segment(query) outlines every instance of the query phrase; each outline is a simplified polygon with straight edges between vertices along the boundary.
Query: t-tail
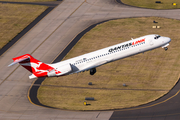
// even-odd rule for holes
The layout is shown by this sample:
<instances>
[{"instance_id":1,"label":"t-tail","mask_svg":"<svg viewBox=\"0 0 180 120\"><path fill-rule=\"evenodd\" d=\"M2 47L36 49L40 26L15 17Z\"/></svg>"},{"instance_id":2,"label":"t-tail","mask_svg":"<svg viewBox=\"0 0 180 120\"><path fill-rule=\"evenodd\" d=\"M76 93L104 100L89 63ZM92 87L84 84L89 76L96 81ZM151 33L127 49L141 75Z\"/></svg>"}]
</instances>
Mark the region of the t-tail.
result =
<instances>
[{"instance_id":1,"label":"t-tail","mask_svg":"<svg viewBox=\"0 0 180 120\"><path fill-rule=\"evenodd\" d=\"M34 58L29 54L27 54L17 57L11 59L13 59L13 63L12 63L8 66L11 66L17 63L18 63L32 73L33 74L28 77L31 79L39 77L48 77L57 76L61 75L61 72L56 69L55 69L51 66L40 61Z\"/></svg>"}]
</instances>

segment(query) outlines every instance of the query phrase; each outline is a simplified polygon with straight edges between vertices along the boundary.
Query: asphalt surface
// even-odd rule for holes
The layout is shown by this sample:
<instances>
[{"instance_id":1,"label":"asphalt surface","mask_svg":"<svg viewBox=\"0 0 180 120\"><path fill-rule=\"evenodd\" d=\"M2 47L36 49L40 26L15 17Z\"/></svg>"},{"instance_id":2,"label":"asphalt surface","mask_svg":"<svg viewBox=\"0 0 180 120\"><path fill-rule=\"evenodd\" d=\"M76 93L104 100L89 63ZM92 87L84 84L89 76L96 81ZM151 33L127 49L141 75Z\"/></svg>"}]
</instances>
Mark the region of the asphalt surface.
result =
<instances>
[{"instance_id":1,"label":"asphalt surface","mask_svg":"<svg viewBox=\"0 0 180 120\"><path fill-rule=\"evenodd\" d=\"M180 93L180 85L179 80L174 87L170 90L168 94L167 94L161 98L157 100L147 104L136 107L125 109L118 110L114 111L113 115L111 116L110 120L117 120L121 119L126 120L150 120L154 119L163 120L167 120L172 119L170 120L175 120L180 118L180 101L179 103L180 96L179 91Z\"/></svg>"},{"instance_id":2,"label":"asphalt surface","mask_svg":"<svg viewBox=\"0 0 180 120\"><path fill-rule=\"evenodd\" d=\"M22 37L4 53L0 57L0 119L21 119L30 119L47 120L51 119L58 120L66 119L73 120L78 120L82 119L91 120L98 119L96 120L119 119L139 119L164 119L178 119L180 116L179 101L179 90L180 86L179 83L166 95L158 100L138 107L113 111L104 111L84 112L80 112L60 110L50 108L42 107L31 102L29 95L33 84L40 84L41 81L34 81L28 79L29 72L25 71L24 68L20 67L16 65L9 68L6 66L12 62L11 58L24 54L29 53L35 57L43 62L50 63L53 61L56 62L60 61L64 55L69 51L64 48L70 47L67 49L70 49L75 43L72 44L73 40L85 30L89 28L90 26L106 20L124 18L132 17L151 16L165 17L167 18L180 19L180 10L155 10L132 7L124 5L118 3L114 0L65 0L42 19L28 32ZM32 92L32 94L36 94L36 92Z\"/></svg>"},{"instance_id":3,"label":"asphalt surface","mask_svg":"<svg viewBox=\"0 0 180 120\"><path fill-rule=\"evenodd\" d=\"M7 3L12 4L26 4L37 5L41 5L51 7L55 7L60 4L61 1L62 3L62 0L58 0L56 1L42 2L19 2L5 1L0 1L0 3L5 4L9 4Z\"/></svg>"},{"instance_id":4,"label":"asphalt surface","mask_svg":"<svg viewBox=\"0 0 180 120\"><path fill-rule=\"evenodd\" d=\"M14 44L24 35L34 26L43 18L51 11L63 1L61 0L56 0L58 1L48 2L16 2L4 1L0 1L1 4L22 4L35 5L39 5L48 6L48 8L40 15L31 23L25 28L16 36L7 44L1 49L0 50L0 56L6 51Z\"/></svg>"},{"instance_id":5,"label":"asphalt surface","mask_svg":"<svg viewBox=\"0 0 180 120\"><path fill-rule=\"evenodd\" d=\"M0 50L0 56L4 53L13 45L24 35L34 26L41 20L51 11L55 8L53 7L49 7L40 15L32 22L25 28L16 36L8 43L1 49Z\"/></svg>"}]
</instances>

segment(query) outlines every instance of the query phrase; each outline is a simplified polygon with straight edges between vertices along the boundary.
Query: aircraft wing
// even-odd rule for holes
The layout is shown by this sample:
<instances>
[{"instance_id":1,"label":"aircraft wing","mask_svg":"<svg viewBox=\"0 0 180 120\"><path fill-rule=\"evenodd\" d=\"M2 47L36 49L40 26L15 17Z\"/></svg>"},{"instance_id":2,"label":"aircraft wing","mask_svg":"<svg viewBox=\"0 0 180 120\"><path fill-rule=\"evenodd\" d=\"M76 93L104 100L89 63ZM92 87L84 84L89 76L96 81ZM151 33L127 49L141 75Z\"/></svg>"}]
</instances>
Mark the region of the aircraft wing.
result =
<instances>
[{"instance_id":1,"label":"aircraft wing","mask_svg":"<svg viewBox=\"0 0 180 120\"><path fill-rule=\"evenodd\" d=\"M93 64L92 64L89 66L81 70L74 72L77 73L78 73L90 70L90 69L95 68L104 64L108 63L108 61L106 59L105 61L97 62Z\"/></svg>"}]
</instances>

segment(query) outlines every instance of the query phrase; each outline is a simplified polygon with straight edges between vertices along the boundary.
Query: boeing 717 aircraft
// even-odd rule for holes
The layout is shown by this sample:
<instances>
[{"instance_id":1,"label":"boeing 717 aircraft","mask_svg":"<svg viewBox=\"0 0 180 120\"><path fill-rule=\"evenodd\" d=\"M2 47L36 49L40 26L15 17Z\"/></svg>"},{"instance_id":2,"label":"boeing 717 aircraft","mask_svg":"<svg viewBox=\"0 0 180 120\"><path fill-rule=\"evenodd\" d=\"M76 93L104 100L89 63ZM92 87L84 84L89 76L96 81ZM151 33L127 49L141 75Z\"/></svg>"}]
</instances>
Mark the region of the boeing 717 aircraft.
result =
<instances>
[{"instance_id":1,"label":"boeing 717 aircraft","mask_svg":"<svg viewBox=\"0 0 180 120\"><path fill-rule=\"evenodd\" d=\"M77 73L86 71L90 70L90 75L94 75L96 72L96 67L100 66L107 63L131 56L136 54L143 53L150 50L161 47L165 49L165 52L168 48L166 47L168 46L171 39L168 37L164 37L159 35L153 34L152 35L148 35L144 36L134 39L112 46L92 52L76 57L56 63L50 64L46 64L34 58L29 54L26 54L18 57L12 58L14 62L9 65L10 66L18 63L22 66L28 70L32 73L29 77L31 79L41 77L55 77Z\"/></svg>"}]
</instances>

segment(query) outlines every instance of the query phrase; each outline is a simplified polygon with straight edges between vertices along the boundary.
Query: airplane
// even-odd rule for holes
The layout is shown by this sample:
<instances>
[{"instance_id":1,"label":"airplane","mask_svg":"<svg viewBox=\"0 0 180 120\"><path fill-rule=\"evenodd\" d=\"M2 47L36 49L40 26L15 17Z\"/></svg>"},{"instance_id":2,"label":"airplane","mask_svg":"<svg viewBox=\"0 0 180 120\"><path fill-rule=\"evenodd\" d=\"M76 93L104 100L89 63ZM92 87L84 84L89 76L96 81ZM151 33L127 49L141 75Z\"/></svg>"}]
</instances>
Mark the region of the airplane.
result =
<instances>
[{"instance_id":1,"label":"airplane","mask_svg":"<svg viewBox=\"0 0 180 120\"><path fill-rule=\"evenodd\" d=\"M168 46L171 39L168 37L164 37L156 34L152 34L133 39L133 38L129 41L128 41L115 45L105 48L76 57L56 63L50 64L46 64L34 58L29 54L27 54L17 57L11 59L13 59L13 63L12 63L8 66L11 66L17 63L18 63L32 73L29 77L29 79L37 78L42 77L57 77L72 74L86 71L90 70L90 75L94 75L96 72L96 67L121 59L134 55L141 53L161 47L165 49L165 51L168 50L167 46Z\"/></svg>"}]
</instances>

